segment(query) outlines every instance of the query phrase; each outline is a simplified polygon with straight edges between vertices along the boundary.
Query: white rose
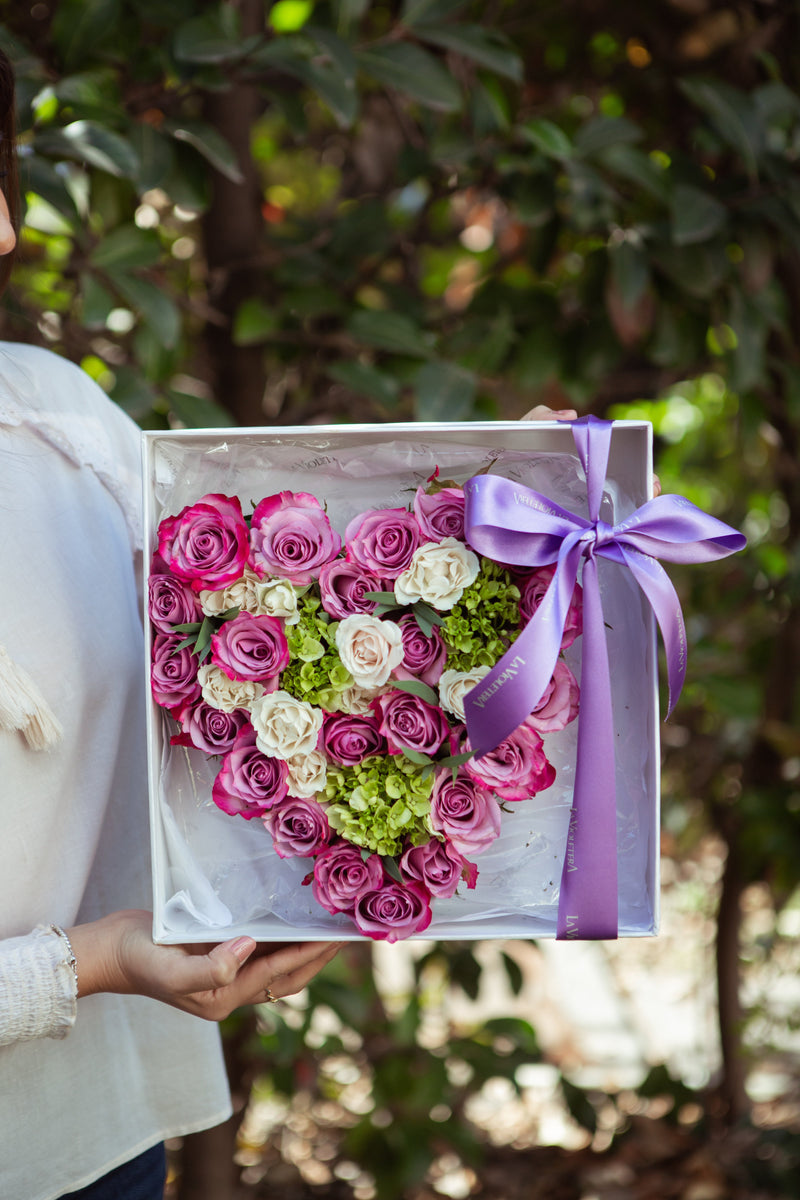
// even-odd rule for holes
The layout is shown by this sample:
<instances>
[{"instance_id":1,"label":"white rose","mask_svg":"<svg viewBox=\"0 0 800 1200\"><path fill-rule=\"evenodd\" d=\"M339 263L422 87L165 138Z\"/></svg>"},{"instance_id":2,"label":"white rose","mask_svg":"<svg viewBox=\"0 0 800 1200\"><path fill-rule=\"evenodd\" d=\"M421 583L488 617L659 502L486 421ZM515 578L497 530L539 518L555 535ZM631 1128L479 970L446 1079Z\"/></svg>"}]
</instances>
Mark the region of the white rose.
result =
<instances>
[{"instance_id":1,"label":"white rose","mask_svg":"<svg viewBox=\"0 0 800 1200\"><path fill-rule=\"evenodd\" d=\"M363 687L355 683L338 693L338 711L351 715L364 715L371 712L371 702L385 691L385 687Z\"/></svg>"},{"instance_id":2,"label":"white rose","mask_svg":"<svg viewBox=\"0 0 800 1200\"><path fill-rule=\"evenodd\" d=\"M259 612L274 617L284 619L286 625L296 625L300 619L300 613L298 607L298 598L306 589L296 589L290 581L282 579L268 579L256 585L256 594L259 606Z\"/></svg>"},{"instance_id":3,"label":"white rose","mask_svg":"<svg viewBox=\"0 0 800 1200\"><path fill-rule=\"evenodd\" d=\"M392 670L403 661L402 632L397 624L365 614L353 614L337 624L335 638L340 660L353 677L355 683L366 688L374 688L386 683Z\"/></svg>"},{"instance_id":4,"label":"white rose","mask_svg":"<svg viewBox=\"0 0 800 1200\"><path fill-rule=\"evenodd\" d=\"M309 753L296 755L287 761L288 773L287 781L289 792L292 796L309 799L325 789L327 770L327 759L321 751L313 750Z\"/></svg>"},{"instance_id":5,"label":"white rose","mask_svg":"<svg viewBox=\"0 0 800 1200\"><path fill-rule=\"evenodd\" d=\"M461 720L465 720L464 697L491 669L487 666L477 666L468 672L464 672L448 669L443 672L438 683L440 705Z\"/></svg>"},{"instance_id":6,"label":"white rose","mask_svg":"<svg viewBox=\"0 0 800 1200\"><path fill-rule=\"evenodd\" d=\"M260 751L269 757L275 757L287 760L299 755L308 754L316 749L318 737L323 722L323 712L304 701L298 700L282 689L262 696L251 705L251 722L256 732L256 742Z\"/></svg>"},{"instance_id":7,"label":"white rose","mask_svg":"<svg viewBox=\"0 0 800 1200\"><path fill-rule=\"evenodd\" d=\"M260 582L259 576L246 566L242 577L222 590L218 591L200 590L199 597L202 609L206 616L217 616L231 608L237 607L254 615L264 615L265 610L259 606L257 587Z\"/></svg>"},{"instance_id":8,"label":"white rose","mask_svg":"<svg viewBox=\"0 0 800 1200\"><path fill-rule=\"evenodd\" d=\"M460 599L464 590L477 578L480 568L479 559L466 545L454 538L448 537L437 543L426 543L414 552L410 565L396 580L394 590L398 603L406 605L422 600L440 611L451 609Z\"/></svg>"},{"instance_id":9,"label":"white rose","mask_svg":"<svg viewBox=\"0 0 800 1200\"><path fill-rule=\"evenodd\" d=\"M249 709L252 703L262 696L264 689L261 684L253 681L243 681L233 680L218 667L210 664L205 664L198 669L197 677L202 689L202 698L211 707L226 712L231 712L236 709Z\"/></svg>"}]
</instances>

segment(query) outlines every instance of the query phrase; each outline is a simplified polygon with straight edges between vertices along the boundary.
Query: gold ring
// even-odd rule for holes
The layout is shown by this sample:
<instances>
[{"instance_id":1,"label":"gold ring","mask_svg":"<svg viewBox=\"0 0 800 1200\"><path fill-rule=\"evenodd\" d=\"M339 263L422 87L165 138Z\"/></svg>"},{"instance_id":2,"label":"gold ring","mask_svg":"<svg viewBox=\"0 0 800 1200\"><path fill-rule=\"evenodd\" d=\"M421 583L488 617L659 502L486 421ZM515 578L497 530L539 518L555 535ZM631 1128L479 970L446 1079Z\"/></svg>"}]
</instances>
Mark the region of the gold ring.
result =
<instances>
[{"instance_id":1,"label":"gold ring","mask_svg":"<svg viewBox=\"0 0 800 1200\"><path fill-rule=\"evenodd\" d=\"M269 985L265 989L265 1001L268 1003L275 1003L278 998L274 996Z\"/></svg>"}]
</instances>

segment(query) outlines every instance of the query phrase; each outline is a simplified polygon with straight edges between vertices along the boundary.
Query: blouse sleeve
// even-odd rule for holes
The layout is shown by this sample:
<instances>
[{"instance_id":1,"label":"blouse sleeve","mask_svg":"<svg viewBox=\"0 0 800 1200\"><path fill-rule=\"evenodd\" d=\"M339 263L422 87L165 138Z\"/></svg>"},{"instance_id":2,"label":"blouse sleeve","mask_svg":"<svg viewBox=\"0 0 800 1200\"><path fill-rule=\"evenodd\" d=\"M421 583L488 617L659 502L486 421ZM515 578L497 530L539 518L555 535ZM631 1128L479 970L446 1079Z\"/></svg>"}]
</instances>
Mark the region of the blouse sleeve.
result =
<instances>
[{"instance_id":1,"label":"blouse sleeve","mask_svg":"<svg viewBox=\"0 0 800 1200\"><path fill-rule=\"evenodd\" d=\"M70 963L70 957L66 942L53 928L39 925L31 934L0 941L0 1046L46 1037L63 1038L68 1034L76 1019L77 1003L77 980Z\"/></svg>"}]
</instances>

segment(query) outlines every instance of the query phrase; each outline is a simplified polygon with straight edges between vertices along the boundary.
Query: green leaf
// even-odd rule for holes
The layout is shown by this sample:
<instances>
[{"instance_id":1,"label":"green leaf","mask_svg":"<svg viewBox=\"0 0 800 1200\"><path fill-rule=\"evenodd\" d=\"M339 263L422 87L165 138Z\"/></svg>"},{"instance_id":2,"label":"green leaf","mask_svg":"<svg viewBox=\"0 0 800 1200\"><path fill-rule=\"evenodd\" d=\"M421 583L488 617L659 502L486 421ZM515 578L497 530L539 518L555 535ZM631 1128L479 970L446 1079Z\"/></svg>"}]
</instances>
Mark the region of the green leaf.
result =
<instances>
[{"instance_id":1,"label":"green leaf","mask_svg":"<svg viewBox=\"0 0 800 1200\"><path fill-rule=\"evenodd\" d=\"M372 592L365 592L362 598L390 607L398 607L398 602L394 592L384 591L376 591Z\"/></svg>"},{"instance_id":2,"label":"green leaf","mask_svg":"<svg viewBox=\"0 0 800 1200\"><path fill-rule=\"evenodd\" d=\"M575 149L580 155L591 156L614 145L629 144L642 140L643 132L639 126L626 117L610 117L601 115L594 117L581 126L575 137Z\"/></svg>"},{"instance_id":3,"label":"green leaf","mask_svg":"<svg viewBox=\"0 0 800 1200\"><path fill-rule=\"evenodd\" d=\"M427 765L432 762L431 758L424 754L404 746L400 742L398 744L402 753L409 761L418 765Z\"/></svg>"},{"instance_id":4,"label":"green leaf","mask_svg":"<svg viewBox=\"0 0 800 1200\"><path fill-rule=\"evenodd\" d=\"M333 363L326 368L327 375L355 393L366 396L384 405L394 405L399 397L400 385L396 378L370 365L356 361Z\"/></svg>"},{"instance_id":5,"label":"green leaf","mask_svg":"<svg viewBox=\"0 0 800 1200\"><path fill-rule=\"evenodd\" d=\"M196 395L170 388L166 393L171 410L187 428L217 428L232 427L236 425L235 419L229 411L216 401L208 397Z\"/></svg>"},{"instance_id":6,"label":"green leaf","mask_svg":"<svg viewBox=\"0 0 800 1200\"><path fill-rule=\"evenodd\" d=\"M603 166L612 173L642 189L657 200L666 203L669 198L669 188L667 176L645 153L629 144L617 144L599 152L596 156Z\"/></svg>"},{"instance_id":7,"label":"green leaf","mask_svg":"<svg viewBox=\"0 0 800 1200\"><path fill-rule=\"evenodd\" d=\"M126 271L132 269L153 266L161 258L161 244L157 234L154 230L138 228L134 223L117 227L102 238L93 249L89 257L89 262L97 269Z\"/></svg>"},{"instance_id":8,"label":"green leaf","mask_svg":"<svg viewBox=\"0 0 800 1200\"><path fill-rule=\"evenodd\" d=\"M53 43L58 47L65 62L68 66L81 60L87 51L91 51L110 34L114 32L119 22L121 11L121 0L61 0L55 11L50 32Z\"/></svg>"},{"instance_id":9,"label":"green leaf","mask_svg":"<svg viewBox=\"0 0 800 1200\"><path fill-rule=\"evenodd\" d=\"M91 273L86 272L81 277L80 293L81 297L81 323L88 328L103 328L110 312L115 306L114 298Z\"/></svg>"},{"instance_id":10,"label":"green leaf","mask_svg":"<svg viewBox=\"0 0 800 1200\"><path fill-rule=\"evenodd\" d=\"M67 221L74 223L79 220L79 214L73 197L67 188L63 174L48 161L38 155L32 155L21 163L21 184L24 191L30 191L41 197L54 207Z\"/></svg>"},{"instance_id":11,"label":"green leaf","mask_svg":"<svg viewBox=\"0 0 800 1200\"><path fill-rule=\"evenodd\" d=\"M279 33L293 33L303 27L308 21L313 12L314 7L313 0L277 0L271 6L268 16L268 23Z\"/></svg>"},{"instance_id":12,"label":"green leaf","mask_svg":"<svg viewBox=\"0 0 800 1200\"><path fill-rule=\"evenodd\" d=\"M457 364L444 361L435 361L424 364L417 372L414 381L416 395L415 416L422 421L464 421L472 416L478 381L473 372Z\"/></svg>"},{"instance_id":13,"label":"green leaf","mask_svg":"<svg viewBox=\"0 0 800 1200\"><path fill-rule=\"evenodd\" d=\"M203 623L201 620L196 622L193 622L178 624L172 626L173 630L184 633L199 633Z\"/></svg>"},{"instance_id":14,"label":"green leaf","mask_svg":"<svg viewBox=\"0 0 800 1200\"><path fill-rule=\"evenodd\" d=\"M332 0L332 8L336 26L340 33L345 34L361 19L370 6L372 0Z\"/></svg>"},{"instance_id":15,"label":"green leaf","mask_svg":"<svg viewBox=\"0 0 800 1200\"><path fill-rule=\"evenodd\" d=\"M381 855L380 857L386 872L389 876L397 882L403 883L404 881L395 859L388 855Z\"/></svg>"},{"instance_id":16,"label":"green leaf","mask_svg":"<svg viewBox=\"0 0 800 1200\"><path fill-rule=\"evenodd\" d=\"M136 178L139 170L138 158L130 142L103 126L89 120L78 120L59 130L47 130L38 135L34 143L36 150L54 157L72 158L88 164L117 177Z\"/></svg>"},{"instance_id":17,"label":"green leaf","mask_svg":"<svg viewBox=\"0 0 800 1200\"><path fill-rule=\"evenodd\" d=\"M706 114L724 141L739 154L750 177L756 178L758 160L764 149L763 132L759 125L755 106L748 96L727 84L716 80L690 80L684 79L679 81L679 86L689 101Z\"/></svg>"},{"instance_id":18,"label":"green leaf","mask_svg":"<svg viewBox=\"0 0 800 1200\"><path fill-rule=\"evenodd\" d=\"M434 625L442 625L444 622L444 617L431 606L427 603L423 601L417 601L411 606L415 616L423 615L425 620Z\"/></svg>"},{"instance_id":19,"label":"green leaf","mask_svg":"<svg viewBox=\"0 0 800 1200\"><path fill-rule=\"evenodd\" d=\"M502 960L512 993L516 996L520 995L524 982L523 972L516 961L505 952L501 952L501 956Z\"/></svg>"},{"instance_id":20,"label":"green leaf","mask_svg":"<svg viewBox=\"0 0 800 1200\"><path fill-rule=\"evenodd\" d=\"M349 331L356 340L393 353L427 359L432 354L429 336L409 318L402 314L379 310L356 310L348 322Z\"/></svg>"},{"instance_id":21,"label":"green leaf","mask_svg":"<svg viewBox=\"0 0 800 1200\"><path fill-rule=\"evenodd\" d=\"M479 25L467 24L440 27L418 24L415 31L421 39L452 51L518 83L523 81L523 61L505 38Z\"/></svg>"},{"instance_id":22,"label":"green leaf","mask_svg":"<svg viewBox=\"0 0 800 1200\"><path fill-rule=\"evenodd\" d=\"M609 261L612 279L625 309L632 310L644 293L650 281L650 275L648 259L642 248L628 240L626 240L617 245L613 245L609 251Z\"/></svg>"},{"instance_id":23,"label":"green leaf","mask_svg":"<svg viewBox=\"0 0 800 1200\"><path fill-rule=\"evenodd\" d=\"M545 118L535 118L520 128L521 134L542 153L549 157L559 160L571 157L574 152L574 147L567 135L558 125Z\"/></svg>"},{"instance_id":24,"label":"green leaf","mask_svg":"<svg viewBox=\"0 0 800 1200\"><path fill-rule=\"evenodd\" d=\"M247 346L262 343L275 334L280 324L278 314L258 297L249 297L240 304L235 314L232 329L232 340L236 346Z\"/></svg>"},{"instance_id":25,"label":"green leaf","mask_svg":"<svg viewBox=\"0 0 800 1200\"><path fill-rule=\"evenodd\" d=\"M467 0L404 0L401 12L401 22L408 26L414 26L420 22L430 22L442 19L463 8Z\"/></svg>"},{"instance_id":26,"label":"green leaf","mask_svg":"<svg viewBox=\"0 0 800 1200\"><path fill-rule=\"evenodd\" d=\"M215 10L190 19L177 28L173 42L173 51L178 61L212 64L220 64L243 57L259 42L259 37L245 39L241 37L237 13L233 6L221 5Z\"/></svg>"},{"instance_id":27,"label":"green leaf","mask_svg":"<svg viewBox=\"0 0 800 1200\"><path fill-rule=\"evenodd\" d=\"M161 346L171 348L176 345L180 334L181 320L179 311L174 303L159 286L149 280L120 272L108 272L111 281L130 306L142 316Z\"/></svg>"},{"instance_id":28,"label":"green leaf","mask_svg":"<svg viewBox=\"0 0 800 1200\"><path fill-rule=\"evenodd\" d=\"M420 47L404 42L373 46L357 54L359 68L385 86L395 89L426 106L446 112L457 112L463 103L460 88L452 76L436 58Z\"/></svg>"},{"instance_id":29,"label":"green leaf","mask_svg":"<svg viewBox=\"0 0 800 1200\"><path fill-rule=\"evenodd\" d=\"M197 640L195 644L195 652L200 657L204 657L206 652L210 651L210 643L212 635L215 631L215 625L209 617L205 617L197 635Z\"/></svg>"},{"instance_id":30,"label":"green leaf","mask_svg":"<svg viewBox=\"0 0 800 1200\"><path fill-rule=\"evenodd\" d=\"M244 179L234 151L224 137L214 128L204 122L192 120L166 120L162 128L178 141L189 144L196 150L221 174L234 183L243 183Z\"/></svg>"},{"instance_id":31,"label":"green leaf","mask_svg":"<svg viewBox=\"0 0 800 1200\"><path fill-rule=\"evenodd\" d=\"M172 141L146 122L136 122L130 132L130 142L139 160L139 169L136 180L137 186L141 192L158 187L163 187L173 168L175 155Z\"/></svg>"},{"instance_id":32,"label":"green leaf","mask_svg":"<svg viewBox=\"0 0 800 1200\"><path fill-rule=\"evenodd\" d=\"M414 695L432 705L438 706L439 701L438 696L434 689L421 680L417 679L403 680L394 679L391 681L392 687Z\"/></svg>"},{"instance_id":33,"label":"green leaf","mask_svg":"<svg viewBox=\"0 0 800 1200\"><path fill-rule=\"evenodd\" d=\"M468 751L459 754L446 756L436 761L439 766L446 766L457 767L465 763L474 757L474 751Z\"/></svg>"},{"instance_id":34,"label":"green leaf","mask_svg":"<svg viewBox=\"0 0 800 1200\"><path fill-rule=\"evenodd\" d=\"M723 229L727 221L727 209L709 193L693 186L679 183L674 189L671 206L672 238L674 243L679 246L685 246L707 241Z\"/></svg>"}]
</instances>

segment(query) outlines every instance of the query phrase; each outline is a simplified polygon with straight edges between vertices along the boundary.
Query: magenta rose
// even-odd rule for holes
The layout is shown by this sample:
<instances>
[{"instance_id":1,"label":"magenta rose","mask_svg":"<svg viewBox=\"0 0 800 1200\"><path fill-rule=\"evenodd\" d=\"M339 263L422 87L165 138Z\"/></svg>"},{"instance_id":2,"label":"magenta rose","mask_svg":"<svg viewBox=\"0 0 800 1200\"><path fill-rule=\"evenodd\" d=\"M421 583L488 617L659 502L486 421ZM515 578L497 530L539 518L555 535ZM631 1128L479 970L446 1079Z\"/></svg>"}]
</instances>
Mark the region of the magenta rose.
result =
<instances>
[{"instance_id":1,"label":"magenta rose","mask_svg":"<svg viewBox=\"0 0 800 1200\"><path fill-rule=\"evenodd\" d=\"M172 711L198 700L202 693L197 679L198 661L188 646L177 650L183 638L176 634L157 634L153 639L151 653L151 690L157 704Z\"/></svg>"},{"instance_id":2,"label":"magenta rose","mask_svg":"<svg viewBox=\"0 0 800 1200\"><path fill-rule=\"evenodd\" d=\"M422 632L413 614L407 613L397 623L402 631L403 662L393 670L394 677L401 680L412 679L419 679L431 686L435 686L438 682L445 664L447 651L438 628L434 626L429 637Z\"/></svg>"},{"instance_id":3,"label":"magenta rose","mask_svg":"<svg viewBox=\"0 0 800 1200\"><path fill-rule=\"evenodd\" d=\"M378 575L382 579L393 580L409 566L414 552L422 540L420 527L414 514L404 509L372 509L354 518L347 526L345 536L348 561L357 563Z\"/></svg>"},{"instance_id":4,"label":"magenta rose","mask_svg":"<svg viewBox=\"0 0 800 1200\"><path fill-rule=\"evenodd\" d=\"M405 878L419 882L434 896L443 897L453 897L461 878L466 879L468 888L475 888L478 872L475 864L468 863L452 843L433 838L427 844L409 848L403 854L400 860L400 868Z\"/></svg>"},{"instance_id":5,"label":"magenta rose","mask_svg":"<svg viewBox=\"0 0 800 1200\"><path fill-rule=\"evenodd\" d=\"M312 891L318 903L329 912L333 914L340 912L352 913L357 898L363 893L380 888L384 875L383 867L378 855L372 854L364 861L360 849L341 839L332 845L324 848L314 861Z\"/></svg>"},{"instance_id":6,"label":"magenta rose","mask_svg":"<svg viewBox=\"0 0 800 1200\"><path fill-rule=\"evenodd\" d=\"M272 679L278 675L290 661L288 645L280 619L268 616L256 616L247 612L240 612L235 618L225 621L220 628L211 638L211 661L232 679L258 682Z\"/></svg>"},{"instance_id":7,"label":"magenta rose","mask_svg":"<svg viewBox=\"0 0 800 1200\"><path fill-rule=\"evenodd\" d=\"M202 619L203 614L196 596L186 584L169 574L151 574L148 583L149 604L148 606L150 619L154 627L161 633L172 633L175 625L192 623Z\"/></svg>"},{"instance_id":8,"label":"magenta rose","mask_svg":"<svg viewBox=\"0 0 800 1200\"><path fill-rule=\"evenodd\" d=\"M504 801L518 801L526 799L549 787L554 782L556 774L555 769L546 757L541 738L535 729L524 723L493 750L479 759L473 758L466 763L466 771L481 784L494 792Z\"/></svg>"},{"instance_id":9,"label":"magenta rose","mask_svg":"<svg viewBox=\"0 0 800 1200\"><path fill-rule=\"evenodd\" d=\"M309 857L319 854L329 842L331 834L324 808L316 800L290 797L271 809L264 819L264 824L272 835L275 849L280 857Z\"/></svg>"},{"instance_id":10,"label":"magenta rose","mask_svg":"<svg viewBox=\"0 0 800 1200\"><path fill-rule=\"evenodd\" d=\"M372 701L373 710L380 715L380 731L385 738L390 753L401 753L405 748L427 755L434 755L440 748L448 733L447 719L441 709L410 693L398 689L394 689Z\"/></svg>"},{"instance_id":11,"label":"magenta rose","mask_svg":"<svg viewBox=\"0 0 800 1200\"><path fill-rule=\"evenodd\" d=\"M553 676L536 708L527 719L525 723L541 734L559 731L576 718L579 710L579 685L573 673L563 661L559 660L556 664Z\"/></svg>"},{"instance_id":12,"label":"magenta rose","mask_svg":"<svg viewBox=\"0 0 800 1200\"><path fill-rule=\"evenodd\" d=\"M348 616L363 613L371 614L374 610L377 602L364 599L364 593L382 590L381 581L366 568L357 562L350 562L345 559L337 559L322 566L319 576L320 595L323 607L328 614L338 620L343 620Z\"/></svg>"},{"instance_id":13,"label":"magenta rose","mask_svg":"<svg viewBox=\"0 0 800 1200\"><path fill-rule=\"evenodd\" d=\"M523 623L527 623L538 608L551 582L556 568L553 564L538 569L520 581L520 613ZM567 649L582 632L583 595L581 586L576 583L568 610L560 648Z\"/></svg>"},{"instance_id":14,"label":"magenta rose","mask_svg":"<svg viewBox=\"0 0 800 1200\"><path fill-rule=\"evenodd\" d=\"M386 742L380 731L377 717L370 715L356 715L336 713L324 715L322 731L322 745L329 759L343 766L353 766L372 756L382 755L386 753Z\"/></svg>"},{"instance_id":15,"label":"magenta rose","mask_svg":"<svg viewBox=\"0 0 800 1200\"><path fill-rule=\"evenodd\" d=\"M465 542L464 520L465 516L465 498L462 488L443 487L434 494L427 494L423 488L418 488L414 500L414 511L425 538L437 542L446 537L452 537Z\"/></svg>"},{"instance_id":16,"label":"magenta rose","mask_svg":"<svg viewBox=\"0 0 800 1200\"><path fill-rule=\"evenodd\" d=\"M402 885L386 879L382 887L362 892L356 901L353 916L357 926L361 932L376 940L385 940L392 943L407 937L413 933L422 931L428 927L432 916L428 894L422 885L412 881Z\"/></svg>"},{"instance_id":17,"label":"magenta rose","mask_svg":"<svg viewBox=\"0 0 800 1200\"><path fill-rule=\"evenodd\" d=\"M465 855L479 853L484 850L499 836L501 824L501 812L496 798L473 778L460 768L454 781L450 770L438 772L431 797L430 821L433 829L442 834L459 851Z\"/></svg>"},{"instance_id":18,"label":"magenta rose","mask_svg":"<svg viewBox=\"0 0 800 1200\"><path fill-rule=\"evenodd\" d=\"M231 749L241 728L248 722L247 712L240 710L224 712L201 701L196 704L187 706L175 715L181 726L182 732L170 739L171 744L196 747L209 755L223 754Z\"/></svg>"},{"instance_id":19,"label":"magenta rose","mask_svg":"<svg viewBox=\"0 0 800 1200\"><path fill-rule=\"evenodd\" d=\"M248 820L261 815L286 797L288 789L287 781L288 769L284 760L265 756L257 747L255 730L248 724L242 727L231 750L225 756L212 788L212 798L219 808L231 815L239 815Z\"/></svg>"},{"instance_id":20,"label":"magenta rose","mask_svg":"<svg viewBox=\"0 0 800 1200\"><path fill-rule=\"evenodd\" d=\"M204 589L220 590L241 577L250 555L249 535L238 498L209 493L194 505L185 507L177 516L164 519L158 528L159 552L170 571L179 579L187 583L197 592Z\"/></svg>"},{"instance_id":21,"label":"magenta rose","mask_svg":"<svg viewBox=\"0 0 800 1200\"><path fill-rule=\"evenodd\" d=\"M322 566L336 557L341 549L341 537L331 526L327 516L318 500L310 494L285 491L262 500L255 509L251 522L251 540L255 565L262 573L280 577L299 585L306 584L317 577Z\"/></svg>"}]
</instances>

